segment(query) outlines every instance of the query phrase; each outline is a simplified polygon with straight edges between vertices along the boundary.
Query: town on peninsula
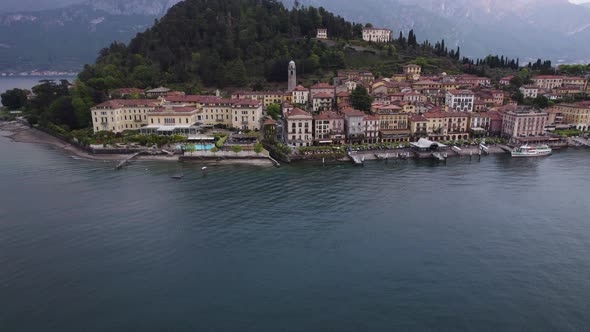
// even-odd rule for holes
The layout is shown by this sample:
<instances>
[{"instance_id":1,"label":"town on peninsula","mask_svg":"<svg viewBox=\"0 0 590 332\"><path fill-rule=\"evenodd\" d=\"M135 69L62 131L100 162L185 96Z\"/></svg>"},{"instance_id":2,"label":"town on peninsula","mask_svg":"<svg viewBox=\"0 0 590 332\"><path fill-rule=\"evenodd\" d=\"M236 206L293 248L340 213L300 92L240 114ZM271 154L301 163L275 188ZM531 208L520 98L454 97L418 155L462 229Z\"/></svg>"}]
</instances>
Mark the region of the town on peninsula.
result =
<instances>
[{"instance_id":1,"label":"town on peninsula","mask_svg":"<svg viewBox=\"0 0 590 332\"><path fill-rule=\"evenodd\" d=\"M69 143L77 150L94 157L115 156L124 160L145 156L181 161L220 162L247 160L268 160L275 164L310 160L327 162L346 161L361 165L365 159L426 158L443 161L452 156L504 153L524 145L543 145L554 149L572 146L590 146L590 65L554 65L549 61L532 61L527 64L502 56L489 56L483 59L461 58L460 49L449 49L444 42L418 42L413 31L397 36L392 30L347 22L321 8L308 7L287 9L274 1L262 1L266 7L247 0L253 11L234 11L235 1L216 9L227 14L223 17L194 14L190 34L172 33L181 25L173 18L182 10L193 14L204 1L188 1L177 5L153 27L133 40L128 46L115 43L102 51L96 64L86 66L74 82L43 81L31 91L15 89L3 93L2 128L7 131L30 130L40 131ZM246 18L264 16L260 22L246 24ZM218 36L208 36L212 29L227 29ZM299 23L282 26L283 16Z\"/></svg>"}]
</instances>

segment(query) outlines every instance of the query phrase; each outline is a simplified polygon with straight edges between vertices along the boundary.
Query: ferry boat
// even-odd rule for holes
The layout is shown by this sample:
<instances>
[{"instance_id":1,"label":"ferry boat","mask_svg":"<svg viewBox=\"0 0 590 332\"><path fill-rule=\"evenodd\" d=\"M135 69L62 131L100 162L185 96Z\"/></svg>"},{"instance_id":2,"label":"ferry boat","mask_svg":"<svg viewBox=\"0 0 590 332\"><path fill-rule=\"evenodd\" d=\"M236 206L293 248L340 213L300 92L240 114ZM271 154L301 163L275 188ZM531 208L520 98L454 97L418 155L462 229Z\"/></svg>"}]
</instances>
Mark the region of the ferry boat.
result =
<instances>
[{"instance_id":1,"label":"ferry boat","mask_svg":"<svg viewBox=\"0 0 590 332\"><path fill-rule=\"evenodd\" d=\"M511 153L511 157L534 157L552 155L552 150L549 146L545 145L533 146L524 145L519 148L515 148Z\"/></svg>"}]
</instances>

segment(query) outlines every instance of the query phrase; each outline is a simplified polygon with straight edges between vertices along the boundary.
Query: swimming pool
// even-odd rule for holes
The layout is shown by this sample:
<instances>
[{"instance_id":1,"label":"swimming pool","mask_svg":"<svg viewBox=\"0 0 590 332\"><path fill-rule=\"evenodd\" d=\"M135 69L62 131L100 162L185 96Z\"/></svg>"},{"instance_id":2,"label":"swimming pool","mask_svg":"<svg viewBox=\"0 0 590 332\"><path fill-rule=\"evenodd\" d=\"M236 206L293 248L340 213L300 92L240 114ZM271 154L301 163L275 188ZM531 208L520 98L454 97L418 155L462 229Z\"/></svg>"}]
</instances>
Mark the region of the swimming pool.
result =
<instances>
[{"instance_id":1,"label":"swimming pool","mask_svg":"<svg viewBox=\"0 0 590 332\"><path fill-rule=\"evenodd\" d=\"M181 147L185 146L184 147L185 149L185 151L188 146L194 146L195 150L198 151L206 151L210 150L215 146L212 144L189 144L191 145L177 145L176 148L177 150L181 150Z\"/></svg>"}]
</instances>

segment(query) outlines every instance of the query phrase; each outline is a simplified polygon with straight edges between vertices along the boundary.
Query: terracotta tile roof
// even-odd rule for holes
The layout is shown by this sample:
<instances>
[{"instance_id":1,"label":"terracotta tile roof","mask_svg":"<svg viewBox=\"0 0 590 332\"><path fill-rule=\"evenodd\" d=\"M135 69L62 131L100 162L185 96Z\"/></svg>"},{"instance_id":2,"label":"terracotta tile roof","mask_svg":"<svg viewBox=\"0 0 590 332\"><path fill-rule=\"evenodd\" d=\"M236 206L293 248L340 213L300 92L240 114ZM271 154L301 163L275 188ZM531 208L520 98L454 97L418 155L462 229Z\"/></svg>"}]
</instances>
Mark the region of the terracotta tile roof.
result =
<instances>
[{"instance_id":1,"label":"terracotta tile roof","mask_svg":"<svg viewBox=\"0 0 590 332\"><path fill-rule=\"evenodd\" d=\"M320 93L319 93L312 97L315 99L318 98L333 98L333 95L328 93L322 92Z\"/></svg>"},{"instance_id":2,"label":"terracotta tile roof","mask_svg":"<svg viewBox=\"0 0 590 332\"><path fill-rule=\"evenodd\" d=\"M359 110L356 110L352 108L346 108L340 111L345 115L352 116L364 116L365 114L365 113Z\"/></svg>"},{"instance_id":3,"label":"terracotta tile roof","mask_svg":"<svg viewBox=\"0 0 590 332\"><path fill-rule=\"evenodd\" d=\"M316 84L312 86L311 85L311 89L331 89L335 87L327 83L326 83L321 82Z\"/></svg>"},{"instance_id":4,"label":"terracotta tile roof","mask_svg":"<svg viewBox=\"0 0 590 332\"><path fill-rule=\"evenodd\" d=\"M413 114L410 116L410 120L414 122L422 122L429 121L425 117L419 114Z\"/></svg>"},{"instance_id":5,"label":"terracotta tile roof","mask_svg":"<svg viewBox=\"0 0 590 332\"><path fill-rule=\"evenodd\" d=\"M199 111L194 107L166 107L160 106L149 112L150 113L189 113Z\"/></svg>"},{"instance_id":6,"label":"terracotta tile roof","mask_svg":"<svg viewBox=\"0 0 590 332\"><path fill-rule=\"evenodd\" d=\"M313 118L312 115L305 111L301 109L297 108L293 108L293 109L288 111L285 116L288 119L295 116L309 118L307 119L311 119Z\"/></svg>"},{"instance_id":7,"label":"terracotta tile roof","mask_svg":"<svg viewBox=\"0 0 590 332\"><path fill-rule=\"evenodd\" d=\"M150 99L117 99L113 100L110 100L97 105L92 108L103 108L116 109L126 107L153 107L157 106L158 102L154 100Z\"/></svg>"},{"instance_id":8,"label":"terracotta tile roof","mask_svg":"<svg viewBox=\"0 0 590 332\"><path fill-rule=\"evenodd\" d=\"M293 90L294 91L308 91L310 90L300 85L296 86Z\"/></svg>"}]
</instances>

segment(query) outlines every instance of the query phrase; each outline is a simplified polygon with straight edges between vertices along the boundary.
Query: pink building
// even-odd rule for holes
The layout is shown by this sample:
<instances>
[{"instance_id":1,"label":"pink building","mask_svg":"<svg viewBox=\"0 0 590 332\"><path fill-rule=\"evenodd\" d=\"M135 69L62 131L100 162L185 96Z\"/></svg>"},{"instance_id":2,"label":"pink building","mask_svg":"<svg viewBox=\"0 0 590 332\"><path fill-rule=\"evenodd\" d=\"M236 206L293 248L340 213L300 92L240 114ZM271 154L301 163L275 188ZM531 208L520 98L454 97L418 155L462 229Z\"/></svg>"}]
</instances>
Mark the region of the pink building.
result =
<instances>
[{"instance_id":1,"label":"pink building","mask_svg":"<svg viewBox=\"0 0 590 332\"><path fill-rule=\"evenodd\" d=\"M502 122L502 136L509 138L512 140L522 137L540 136L545 134L545 126L548 122L548 114L547 112L531 108L523 107L519 107L515 109L507 111L503 113Z\"/></svg>"},{"instance_id":2,"label":"pink building","mask_svg":"<svg viewBox=\"0 0 590 332\"><path fill-rule=\"evenodd\" d=\"M310 94L312 98L316 95L322 93L330 95L333 99L335 96L335 87L327 83L318 83L310 87Z\"/></svg>"},{"instance_id":3,"label":"pink building","mask_svg":"<svg viewBox=\"0 0 590 332\"><path fill-rule=\"evenodd\" d=\"M320 145L325 144L344 144L345 138L344 121L345 123L344 115L331 111L325 111L313 117L314 125L314 133L315 143Z\"/></svg>"}]
</instances>

